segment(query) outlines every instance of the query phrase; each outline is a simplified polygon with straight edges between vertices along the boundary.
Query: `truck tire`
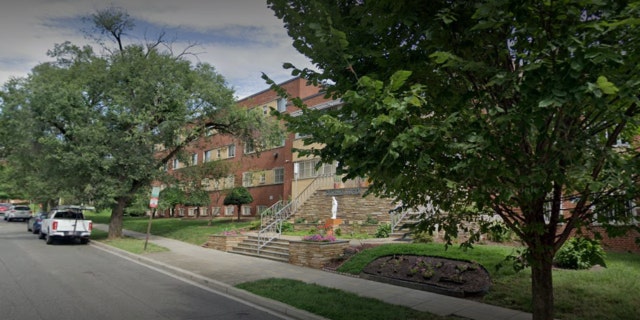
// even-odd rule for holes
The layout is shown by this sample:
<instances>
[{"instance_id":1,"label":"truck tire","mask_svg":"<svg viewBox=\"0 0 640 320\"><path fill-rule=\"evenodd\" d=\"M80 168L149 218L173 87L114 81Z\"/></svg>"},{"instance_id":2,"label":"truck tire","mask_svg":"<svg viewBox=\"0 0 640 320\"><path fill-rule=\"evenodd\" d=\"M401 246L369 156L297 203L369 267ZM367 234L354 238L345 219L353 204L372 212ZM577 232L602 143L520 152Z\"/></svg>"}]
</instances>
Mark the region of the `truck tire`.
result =
<instances>
[{"instance_id":1,"label":"truck tire","mask_svg":"<svg viewBox=\"0 0 640 320\"><path fill-rule=\"evenodd\" d=\"M53 243L53 237L51 237L48 233L45 238L46 244L50 245L51 244Z\"/></svg>"},{"instance_id":2,"label":"truck tire","mask_svg":"<svg viewBox=\"0 0 640 320\"><path fill-rule=\"evenodd\" d=\"M89 240L90 239L85 238L81 238L80 241L81 244L88 244Z\"/></svg>"},{"instance_id":3,"label":"truck tire","mask_svg":"<svg viewBox=\"0 0 640 320\"><path fill-rule=\"evenodd\" d=\"M41 239L45 239L45 234L40 231L39 234L38 238Z\"/></svg>"}]
</instances>

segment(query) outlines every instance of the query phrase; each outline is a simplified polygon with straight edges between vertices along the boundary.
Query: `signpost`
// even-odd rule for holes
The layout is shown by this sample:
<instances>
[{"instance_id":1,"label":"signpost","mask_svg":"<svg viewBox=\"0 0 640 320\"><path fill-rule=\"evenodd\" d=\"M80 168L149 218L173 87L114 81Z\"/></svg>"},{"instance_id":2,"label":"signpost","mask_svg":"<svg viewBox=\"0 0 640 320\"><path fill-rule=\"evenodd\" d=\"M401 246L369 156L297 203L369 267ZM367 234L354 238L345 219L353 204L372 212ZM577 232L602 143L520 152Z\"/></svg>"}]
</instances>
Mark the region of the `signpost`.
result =
<instances>
[{"instance_id":1,"label":"signpost","mask_svg":"<svg viewBox=\"0 0 640 320\"><path fill-rule=\"evenodd\" d=\"M152 219L155 214L159 199L160 187L152 187L151 197L149 205L149 207L153 209L153 210L149 217L148 225L145 242L144 247L144 251L148 250L147 249L148 239L149 241L151 227Z\"/></svg>"}]
</instances>

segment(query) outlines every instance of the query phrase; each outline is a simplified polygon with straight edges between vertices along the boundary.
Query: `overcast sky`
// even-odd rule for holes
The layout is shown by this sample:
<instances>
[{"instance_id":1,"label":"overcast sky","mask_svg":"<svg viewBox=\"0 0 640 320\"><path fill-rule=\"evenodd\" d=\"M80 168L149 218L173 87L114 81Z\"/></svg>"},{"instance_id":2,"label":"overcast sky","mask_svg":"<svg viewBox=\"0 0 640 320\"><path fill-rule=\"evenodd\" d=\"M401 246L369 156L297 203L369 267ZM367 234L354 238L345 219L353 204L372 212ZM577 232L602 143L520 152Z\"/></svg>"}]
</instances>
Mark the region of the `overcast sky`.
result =
<instances>
[{"instance_id":1,"label":"overcast sky","mask_svg":"<svg viewBox=\"0 0 640 320\"><path fill-rule=\"evenodd\" d=\"M308 59L297 52L292 46L292 39L287 35L282 22L276 18L263 0L115 0L109 1L87 0L10 0L10 4L2 1L0 8L0 84L4 84L11 77L25 77L36 64L51 60L46 54L55 44L70 41L77 45L92 44L97 52L98 46L86 38L82 30L92 26L82 22L82 18L111 6L125 9L133 19L138 36L128 41L143 42L145 33L147 38L153 39L163 30L167 40L175 39L175 48L184 48L186 43L199 43L192 51L197 52L199 60L213 65L235 91L239 99L268 88L260 76L263 71L278 83L292 78L289 71L282 69L282 64L288 61L299 67L310 67Z\"/></svg>"}]
</instances>

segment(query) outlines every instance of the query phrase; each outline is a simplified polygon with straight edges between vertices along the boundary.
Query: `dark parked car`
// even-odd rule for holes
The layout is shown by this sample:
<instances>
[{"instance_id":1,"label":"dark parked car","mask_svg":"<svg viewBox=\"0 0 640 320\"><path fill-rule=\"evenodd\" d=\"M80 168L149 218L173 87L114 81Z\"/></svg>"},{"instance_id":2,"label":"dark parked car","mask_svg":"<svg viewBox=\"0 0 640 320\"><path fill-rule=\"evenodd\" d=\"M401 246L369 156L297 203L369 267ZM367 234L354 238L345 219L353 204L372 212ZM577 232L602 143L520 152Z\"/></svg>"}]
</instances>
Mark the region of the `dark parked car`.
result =
<instances>
[{"instance_id":1,"label":"dark parked car","mask_svg":"<svg viewBox=\"0 0 640 320\"><path fill-rule=\"evenodd\" d=\"M35 234L39 234L42 220L46 218L48 213L44 212L40 212L32 216L28 221L27 226L27 230Z\"/></svg>"}]
</instances>

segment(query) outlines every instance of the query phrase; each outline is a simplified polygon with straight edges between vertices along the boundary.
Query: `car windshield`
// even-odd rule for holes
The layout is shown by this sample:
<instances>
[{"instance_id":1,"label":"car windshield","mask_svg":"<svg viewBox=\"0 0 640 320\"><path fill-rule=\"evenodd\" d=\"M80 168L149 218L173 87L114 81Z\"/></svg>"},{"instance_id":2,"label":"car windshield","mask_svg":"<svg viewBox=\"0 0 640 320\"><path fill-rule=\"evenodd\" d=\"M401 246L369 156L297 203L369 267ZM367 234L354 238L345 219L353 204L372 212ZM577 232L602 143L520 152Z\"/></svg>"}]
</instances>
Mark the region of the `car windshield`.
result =
<instances>
[{"instance_id":1,"label":"car windshield","mask_svg":"<svg viewBox=\"0 0 640 320\"><path fill-rule=\"evenodd\" d=\"M27 206L16 206L15 205L14 210L29 210L31 209Z\"/></svg>"}]
</instances>

